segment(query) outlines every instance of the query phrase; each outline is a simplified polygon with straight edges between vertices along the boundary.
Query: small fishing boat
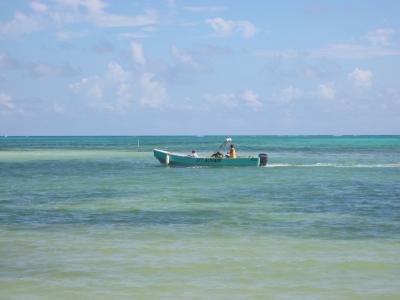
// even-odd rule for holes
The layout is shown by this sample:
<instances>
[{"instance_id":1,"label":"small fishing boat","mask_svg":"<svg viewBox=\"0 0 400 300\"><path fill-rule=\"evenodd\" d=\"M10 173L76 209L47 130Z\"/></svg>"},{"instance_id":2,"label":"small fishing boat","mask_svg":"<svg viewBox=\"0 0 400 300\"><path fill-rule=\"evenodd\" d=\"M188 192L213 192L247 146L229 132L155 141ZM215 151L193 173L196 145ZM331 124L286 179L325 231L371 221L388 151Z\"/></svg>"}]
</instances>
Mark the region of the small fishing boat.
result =
<instances>
[{"instance_id":1,"label":"small fishing boat","mask_svg":"<svg viewBox=\"0 0 400 300\"><path fill-rule=\"evenodd\" d=\"M222 155L220 151L225 151L226 154L226 146L232 142L232 138L227 138L223 144L218 148L217 152L209 157L204 156L200 156L196 157L192 155L190 155L162 150L158 149L154 149L154 157L158 160L163 164L167 165L188 166L266 166L268 158L267 154L263 153L259 153L258 157L250 156L245 157L241 156L234 158L230 158ZM217 157L216 154L220 154Z\"/></svg>"}]
</instances>

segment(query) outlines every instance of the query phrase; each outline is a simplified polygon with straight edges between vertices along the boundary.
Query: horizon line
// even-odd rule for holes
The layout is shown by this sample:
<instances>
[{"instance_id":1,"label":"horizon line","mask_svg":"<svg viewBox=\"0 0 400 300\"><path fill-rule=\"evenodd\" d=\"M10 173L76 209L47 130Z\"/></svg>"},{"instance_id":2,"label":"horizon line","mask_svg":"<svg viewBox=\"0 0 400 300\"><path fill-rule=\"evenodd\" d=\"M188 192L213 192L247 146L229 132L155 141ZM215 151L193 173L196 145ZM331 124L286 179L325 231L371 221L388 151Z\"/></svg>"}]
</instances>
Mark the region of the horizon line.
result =
<instances>
[{"instance_id":1,"label":"horizon line","mask_svg":"<svg viewBox=\"0 0 400 300\"><path fill-rule=\"evenodd\" d=\"M96 135L98 134L90 135L83 134L81 135L1 135L0 138L17 137L203 137L236 136L240 137L241 136L274 136L278 137L301 136L324 136L335 137L358 136L400 136L400 134L191 134L193 135L187 134L150 134L128 135L119 134L107 135Z\"/></svg>"}]
</instances>

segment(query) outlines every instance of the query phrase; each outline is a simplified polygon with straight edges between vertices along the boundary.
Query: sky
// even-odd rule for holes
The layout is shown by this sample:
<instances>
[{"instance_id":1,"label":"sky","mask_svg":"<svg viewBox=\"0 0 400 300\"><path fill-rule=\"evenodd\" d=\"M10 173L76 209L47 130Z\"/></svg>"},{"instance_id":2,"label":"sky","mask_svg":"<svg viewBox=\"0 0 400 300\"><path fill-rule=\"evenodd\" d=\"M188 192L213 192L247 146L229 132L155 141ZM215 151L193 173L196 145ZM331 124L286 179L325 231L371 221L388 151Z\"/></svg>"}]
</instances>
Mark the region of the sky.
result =
<instances>
[{"instance_id":1,"label":"sky","mask_svg":"<svg viewBox=\"0 0 400 300\"><path fill-rule=\"evenodd\" d=\"M305 1L179 1L48 0L22 1L0 0L0 135L229 135L400 134L400 1Z\"/></svg>"}]
</instances>

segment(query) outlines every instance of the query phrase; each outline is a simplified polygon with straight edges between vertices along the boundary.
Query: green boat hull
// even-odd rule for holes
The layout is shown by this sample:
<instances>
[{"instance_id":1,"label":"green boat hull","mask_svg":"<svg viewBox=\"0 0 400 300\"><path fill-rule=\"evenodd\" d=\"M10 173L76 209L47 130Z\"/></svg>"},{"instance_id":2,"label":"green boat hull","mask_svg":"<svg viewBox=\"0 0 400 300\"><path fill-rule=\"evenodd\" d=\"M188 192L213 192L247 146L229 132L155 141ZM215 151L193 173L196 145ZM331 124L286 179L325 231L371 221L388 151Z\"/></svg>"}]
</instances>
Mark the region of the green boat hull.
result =
<instances>
[{"instance_id":1,"label":"green boat hull","mask_svg":"<svg viewBox=\"0 0 400 300\"><path fill-rule=\"evenodd\" d=\"M169 165L184 166L260 166L260 158L254 157L239 157L234 159L228 158L218 158L198 157L198 158L175 153L163 150L154 149L154 157L158 160L163 164Z\"/></svg>"}]
</instances>

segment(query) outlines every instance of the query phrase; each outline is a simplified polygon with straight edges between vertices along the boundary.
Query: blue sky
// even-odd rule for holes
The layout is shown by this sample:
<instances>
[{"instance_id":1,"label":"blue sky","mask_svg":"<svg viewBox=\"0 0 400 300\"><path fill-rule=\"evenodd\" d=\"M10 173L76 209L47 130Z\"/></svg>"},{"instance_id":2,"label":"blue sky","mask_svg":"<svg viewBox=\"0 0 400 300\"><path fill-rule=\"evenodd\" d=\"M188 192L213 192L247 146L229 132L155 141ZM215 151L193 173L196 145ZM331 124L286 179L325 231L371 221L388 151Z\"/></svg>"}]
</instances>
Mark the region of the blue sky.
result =
<instances>
[{"instance_id":1,"label":"blue sky","mask_svg":"<svg viewBox=\"0 0 400 300\"><path fill-rule=\"evenodd\" d=\"M0 0L0 135L108 135L209 134L400 134L400 1L127 1L91 0L14 1Z\"/></svg>"}]
</instances>

